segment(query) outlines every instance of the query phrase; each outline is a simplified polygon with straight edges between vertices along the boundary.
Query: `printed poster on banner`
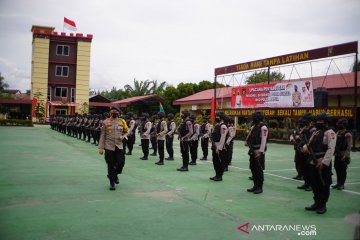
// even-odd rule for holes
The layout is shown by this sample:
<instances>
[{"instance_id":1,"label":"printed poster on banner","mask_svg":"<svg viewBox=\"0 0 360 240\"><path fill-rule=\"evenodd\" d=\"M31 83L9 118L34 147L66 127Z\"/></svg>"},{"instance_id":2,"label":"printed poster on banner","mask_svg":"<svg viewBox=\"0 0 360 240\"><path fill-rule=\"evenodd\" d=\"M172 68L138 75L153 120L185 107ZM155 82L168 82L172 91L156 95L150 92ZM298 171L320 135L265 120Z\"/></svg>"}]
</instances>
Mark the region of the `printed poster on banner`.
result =
<instances>
[{"instance_id":1,"label":"printed poster on banner","mask_svg":"<svg viewBox=\"0 0 360 240\"><path fill-rule=\"evenodd\" d=\"M232 95L231 106L236 109L239 108L295 108L314 107L313 84L309 79L305 81L292 81L263 84L235 87L232 88Z\"/></svg>"}]
</instances>

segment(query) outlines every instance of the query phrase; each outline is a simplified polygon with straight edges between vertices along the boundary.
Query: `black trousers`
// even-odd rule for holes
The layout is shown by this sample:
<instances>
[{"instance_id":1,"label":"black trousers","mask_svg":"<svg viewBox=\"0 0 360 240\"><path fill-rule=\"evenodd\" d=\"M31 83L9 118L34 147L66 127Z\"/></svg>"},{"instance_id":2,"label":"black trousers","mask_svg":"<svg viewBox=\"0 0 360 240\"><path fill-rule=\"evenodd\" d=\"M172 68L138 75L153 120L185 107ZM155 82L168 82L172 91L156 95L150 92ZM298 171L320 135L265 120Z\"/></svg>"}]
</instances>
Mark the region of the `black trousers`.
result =
<instances>
[{"instance_id":1,"label":"black trousers","mask_svg":"<svg viewBox=\"0 0 360 240\"><path fill-rule=\"evenodd\" d=\"M201 140L201 146L203 154L203 157L206 158L207 158L208 154L208 148L209 138L206 138L202 137Z\"/></svg>"},{"instance_id":2,"label":"black trousers","mask_svg":"<svg viewBox=\"0 0 360 240\"><path fill-rule=\"evenodd\" d=\"M331 171L331 167L324 167L320 173L320 169L313 165L311 165L310 167L309 165L309 170L311 178L310 183L313 190L313 194L314 196L313 198L315 202L318 206L325 206L329 198L330 194L330 186L332 182L331 175L332 175Z\"/></svg>"},{"instance_id":3,"label":"black trousers","mask_svg":"<svg viewBox=\"0 0 360 240\"><path fill-rule=\"evenodd\" d=\"M311 176L310 170L309 158L311 156L307 156L303 154L299 154L299 164L300 172L304 179L304 182L305 184L310 186Z\"/></svg>"},{"instance_id":4,"label":"black trousers","mask_svg":"<svg viewBox=\"0 0 360 240\"><path fill-rule=\"evenodd\" d=\"M255 159L255 155L250 155L250 171L251 169L254 185L255 187L259 187L261 188L263 187L264 177L264 173L263 171L265 167L265 155L262 155L259 159Z\"/></svg>"},{"instance_id":5,"label":"black trousers","mask_svg":"<svg viewBox=\"0 0 360 240\"><path fill-rule=\"evenodd\" d=\"M157 140L157 142L159 157L161 159L159 159L162 163L164 160L164 150L165 140Z\"/></svg>"},{"instance_id":6,"label":"black trousers","mask_svg":"<svg viewBox=\"0 0 360 240\"><path fill-rule=\"evenodd\" d=\"M168 154L170 158L173 158L174 155L173 144L174 137L173 136L169 137L171 136L167 136L166 139L166 149Z\"/></svg>"},{"instance_id":7,"label":"black trousers","mask_svg":"<svg viewBox=\"0 0 360 240\"><path fill-rule=\"evenodd\" d=\"M147 158L149 154L149 139L141 139L141 145L144 157L146 157Z\"/></svg>"},{"instance_id":8,"label":"black trousers","mask_svg":"<svg viewBox=\"0 0 360 240\"><path fill-rule=\"evenodd\" d=\"M129 152L131 154L133 149L133 145L134 145L136 140L135 135L136 134L131 134L128 138L128 140L126 142L128 143L126 144Z\"/></svg>"},{"instance_id":9,"label":"black trousers","mask_svg":"<svg viewBox=\"0 0 360 240\"><path fill-rule=\"evenodd\" d=\"M156 137L151 137L150 139L153 150L153 153L156 154L157 154L157 141Z\"/></svg>"},{"instance_id":10,"label":"black trousers","mask_svg":"<svg viewBox=\"0 0 360 240\"><path fill-rule=\"evenodd\" d=\"M115 151L105 149L105 160L107 164L108 178L111 180L109 181L114 181L117 175L122 173L123 168L125 164L125 157L123 149L120 149L116 147L115 150Z\"/></svg>"},{"instance_id":11,"label":"black trousers","mask_svg":"<svg viewBox=\"0 0 360 240\"><path fill-rule=\"evenodd\" d=\"M295 168L297 172L297 176L301 176L300 177L304 176L304 170L302 164L303 166L303 161L302 156L303 154L297 150L295 150L294 163L295 161Z\"/></svg>"},{"instance_id":12,"label":"black trousers","mask_svg":"<svg viewBox=\"0 0 360 240\"><path fill-rule=\"evenodd\" d=\"M226 158L225 167L226 167L231 164L232 160L233 150L233 141L231 141L229 145L225 145L226 151Z\"/></svg>"},{"instance_id":13,"label":"black trousers","mask_svg":"<svg viewBox=\"0 0 360 240\"><path fill-rule=\"evenodd\" d=\"M189 142L187 141L180 141L180 145L181 153L182 157L183 167L188 167L189 161Z\"/></svg>"},{"instance_id":14,"label":"black trousers","mask_svg":"<svg viewBox=\"0 0 360 240\"><path fill-rule=\"evenodd\" d=\"M191 160L192 162L196 162L198 154L198 149L199 141L197 140L193 140L195 141L191 141L190 144L190 148Z\"/></svg>"},{"instance_id":15,"label":"black trousers","mask_svg":"<svg viewBox=\"0 0 360 240\"><path fill-rule=\"evenodd\" d=\"M345 185L344 184L346 180L347 174L347 170L348 164L343 160L341 160L341 156L336 155L335 158L334 163L334 167L336 171L337 179L337 184L341 185Z\"/></svg>"},{"instance_id":16,"label":"black trousers","mask_svg":"<svg viewBox=\"0 0 360 240\"><path fill-rule=\"evenodd\" d=\"M226 152L225 150L219 151L219 156L217 153L216 155L216 150L212 150L212 157L213 165L216 175L216 177L218 177L222 178L224 171L225 164L226 160Z\"/></svg>"}]
</instances>

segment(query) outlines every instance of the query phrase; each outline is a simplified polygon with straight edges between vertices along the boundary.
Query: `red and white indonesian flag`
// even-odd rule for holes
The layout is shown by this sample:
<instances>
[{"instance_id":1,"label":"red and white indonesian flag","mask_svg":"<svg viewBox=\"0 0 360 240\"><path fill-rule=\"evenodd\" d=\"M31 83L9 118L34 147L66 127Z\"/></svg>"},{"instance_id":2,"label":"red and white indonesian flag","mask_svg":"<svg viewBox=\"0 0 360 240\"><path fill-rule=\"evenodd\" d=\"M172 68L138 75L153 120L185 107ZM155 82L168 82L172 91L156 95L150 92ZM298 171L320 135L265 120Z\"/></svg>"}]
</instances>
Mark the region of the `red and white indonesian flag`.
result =
<instances>
[{"instance_id":1,"label":"red and white indonesian flag","mask_svg":"<svg viewBox=\"0 0 360 240\"><path fill-rule=\"evenodd\" d=\"M77 28L75 22L65 17L64 18L64 27L68 29L73 31L77 31Z\"/></svg>"}]
</instances>

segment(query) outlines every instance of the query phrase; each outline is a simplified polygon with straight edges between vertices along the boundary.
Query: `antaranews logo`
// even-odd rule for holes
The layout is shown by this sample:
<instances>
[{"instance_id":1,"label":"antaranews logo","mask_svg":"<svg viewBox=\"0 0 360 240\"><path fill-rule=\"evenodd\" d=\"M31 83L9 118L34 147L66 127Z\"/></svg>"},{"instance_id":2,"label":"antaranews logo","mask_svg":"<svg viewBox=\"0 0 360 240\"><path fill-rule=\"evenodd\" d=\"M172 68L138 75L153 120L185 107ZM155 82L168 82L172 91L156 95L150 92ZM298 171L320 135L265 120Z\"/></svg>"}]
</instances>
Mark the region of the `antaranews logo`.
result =
<instances>
[{"instance_id":1,"label":"antaranews logo","mask_svg":"<svg viewBox=\"0 0 360 240\"><path fill-rule=\"evenodd\" d=\"M248 226L251 224L248 222L244 224L237 227L238 230L243 232L247 234L258 232L294 232L299 236L316 236L317 234L316 229L316 225L303 225L299 224L289 225L275 225L271 224L259 225L254 225Z\"/></svg>"}]
</instances>

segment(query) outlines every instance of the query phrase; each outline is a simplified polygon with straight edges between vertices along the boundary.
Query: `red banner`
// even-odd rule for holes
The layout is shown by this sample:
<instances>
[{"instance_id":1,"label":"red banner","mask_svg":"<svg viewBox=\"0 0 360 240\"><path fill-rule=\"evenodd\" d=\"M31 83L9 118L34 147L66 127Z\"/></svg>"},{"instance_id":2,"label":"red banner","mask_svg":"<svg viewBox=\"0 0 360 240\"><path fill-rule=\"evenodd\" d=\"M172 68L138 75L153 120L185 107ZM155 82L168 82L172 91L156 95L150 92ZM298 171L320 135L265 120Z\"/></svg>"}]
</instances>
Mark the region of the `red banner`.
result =
<instances>
[{"instance_id":1,"label":"red banner","mask_svg":"<svg viewBox=\"0 0 360 240\"><path fill-rule=\"evenodd\" d=\"M267 108L308 107L314 107L313 88L312 81L293 81L289 82L285 82L264 84L252 85L237 87L232 88L232 97L231 104L232 108Z\"/></svg>"}]
</instances>

